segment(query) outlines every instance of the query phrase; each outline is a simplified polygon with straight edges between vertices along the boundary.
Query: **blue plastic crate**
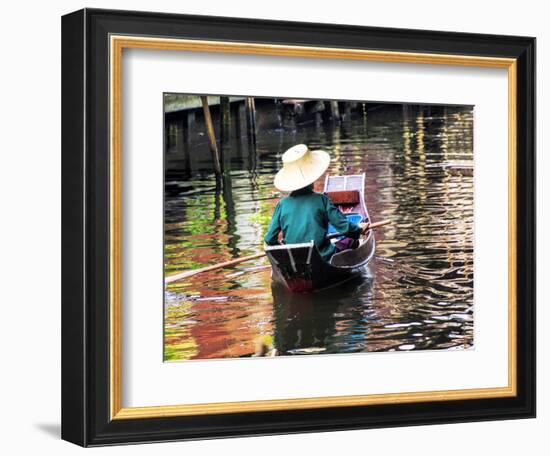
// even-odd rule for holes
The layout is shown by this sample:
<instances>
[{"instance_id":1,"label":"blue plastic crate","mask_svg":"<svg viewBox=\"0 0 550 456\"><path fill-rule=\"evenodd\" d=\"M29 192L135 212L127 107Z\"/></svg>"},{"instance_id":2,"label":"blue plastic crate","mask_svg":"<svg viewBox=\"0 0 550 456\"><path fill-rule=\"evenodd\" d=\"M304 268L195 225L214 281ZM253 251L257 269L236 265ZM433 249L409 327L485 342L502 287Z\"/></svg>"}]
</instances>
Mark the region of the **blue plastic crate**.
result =
<instances>
[{"instance_id":1,"label":"blue plastic crate","mask_svg":"<svg viewBox=\"0 0 550 456\"><path fill-rule=\"evenodd\" d=\"M347 220L353 223L357 224L361 222L363 218L361 214L357 213L349 213L345 215L347 219ZM338 231L330 224L329 223L328 230L328 234L332 234ZM339 238L338 239L344 238L343 237L343 236Z\"/></svg>"}]
</instances>

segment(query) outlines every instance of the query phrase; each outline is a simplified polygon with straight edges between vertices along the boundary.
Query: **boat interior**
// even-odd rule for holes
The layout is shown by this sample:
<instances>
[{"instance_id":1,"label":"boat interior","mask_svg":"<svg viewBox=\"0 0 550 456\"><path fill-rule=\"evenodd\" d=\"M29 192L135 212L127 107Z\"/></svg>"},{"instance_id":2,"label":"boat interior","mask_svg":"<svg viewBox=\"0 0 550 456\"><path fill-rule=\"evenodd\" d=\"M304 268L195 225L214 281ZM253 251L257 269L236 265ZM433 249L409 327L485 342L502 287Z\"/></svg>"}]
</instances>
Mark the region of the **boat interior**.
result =
<instances>
[{"instance_id":1,"label":"boat interior","mask_svg":"<svg viewBox=\"0 0 550 456\"><path fill-rule=\"evenodd\" d=\"M357 223L370 220L364 199L364 174L344 176L327 176L325 183L325 193L339 210L346 216L348 220ZM374 254L375 241L372 231L368 231L360 240L360 245L355 249L345 250L333 255L329 264L342 269L353 269L368 263ZM265 247L269 255L278 264L290 263L293 269L302 264L310 264L313 256L319 256L312 242L310 243L274 246ZM328 234L336 233L336 229L329 224ZM333 238L331 242L336 242L345 236Z\"/></svg>"},{"instance_id":2,"label":"boat interior","mask_svg":"<svg viewBox=\"0 0 550 456\"><path fill-rule=\"evenodd\" d=\"M364 198L364 183L365 177L363 173L358 175L338 176L327 176L325 183L325 194L330 198L333 203L346 217L350 221L354 223L369 222L369 217ZM371 251L374 252L374 238L372 231L368 231L360 240L360 244L358 248L343 251L333 255L330 261L331 265L339 267L357 267L358 265L365 264L372 258ZM329 224L328 235L336 232L335 228ZM344 237L340 237L332 240L332 242L336 242Z\"/></svg>"}]
</instances>

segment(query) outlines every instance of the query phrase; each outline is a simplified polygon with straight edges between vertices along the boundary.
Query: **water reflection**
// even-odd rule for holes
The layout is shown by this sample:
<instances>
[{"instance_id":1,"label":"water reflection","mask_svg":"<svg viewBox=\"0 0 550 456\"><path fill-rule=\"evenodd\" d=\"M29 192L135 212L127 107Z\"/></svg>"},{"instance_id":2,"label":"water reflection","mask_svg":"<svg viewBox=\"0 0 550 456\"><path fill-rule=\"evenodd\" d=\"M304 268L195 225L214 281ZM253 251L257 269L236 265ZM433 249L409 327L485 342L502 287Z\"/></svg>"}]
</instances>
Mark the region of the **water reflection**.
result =
<instances>
[{"instance_id":1,"label":"water reflection","mask_svg":"<svg viewBox=\"0 0 550 456\"><path fill-rule=\"evenodd\" d=\"M363 277L336 288L312 295L290 295L283 290L271 289L270 272L264 260L202 274L168 286L165 295L165 359L170 360L248 356L254 354L257 339L269 335L279 354L287 355L395 350L468 348L473 345L473 120L471 108L445 107L386 106L369 109L367 117L358 114L339 125L326 123L297 126L293 131L280 129L259 131L255 153L245 139L234 138L227 149L226 166L231 170L224 186L217 186L209 170L209 154L194 148L196 156L181 143L171 141L167 156L165 216L165 257L166 273L204 266L261 251L263 234L279 195L271 185L281 154L289 147L300 142L329 151L332 158L330 172L336 174L366 172L366 201L373 219L392 219L394 224L378 232L376 257Z\"/></svg>"},{"instance_id":2,"label":"water reflection","mask_svg":"<svg viewBox=\"0 0 550 456\"><path fill-rule=\"evenodd\" d=\"M369 325L375 321L375 314L371 306L372 300L372 279L365 273L364 277L356 278L337 287L314 293L299 295L290 293L278 285L273 288L274 310L274 324L275 346L280 354L344 353L366 350L365 337L369 330Z\"/></svg>"}]
</instances>

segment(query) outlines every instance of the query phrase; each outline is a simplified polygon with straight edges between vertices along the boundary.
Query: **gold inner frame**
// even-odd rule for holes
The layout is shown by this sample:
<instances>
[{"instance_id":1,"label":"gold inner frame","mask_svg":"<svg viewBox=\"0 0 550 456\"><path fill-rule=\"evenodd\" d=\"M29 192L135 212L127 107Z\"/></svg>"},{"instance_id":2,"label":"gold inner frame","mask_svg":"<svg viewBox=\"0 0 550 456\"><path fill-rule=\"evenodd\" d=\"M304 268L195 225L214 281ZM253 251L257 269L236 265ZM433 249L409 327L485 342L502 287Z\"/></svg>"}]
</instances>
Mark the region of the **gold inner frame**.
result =
<instances>
[{"instance_id":1,"label":"gold inner frame","mask_svg":"<svg viewBox=\"0 0 550 456\"><path fill-rule=\"evenodd\" d=\"M262 411L290 410L365 405L511 397L517 395L517 341L516 329L517 307L516 272L517 264L516 189L517 167L516 163L517 147L516 135L517 121L517 59L476 56L397 52L248 43L174 39L111 35L110 40L110 282L110 409L111 419L125 419L167 417ZM508 307L508 385L503 387L415 392L252 401L122 408L121 336L122 318L122 276L121 235L122 231L121 182L121 137L122 51L127 48L152 49L156 50L263 55L326 59L353 60L498 68L507 69L508 73Z\"/></svg>"}]
</instances>

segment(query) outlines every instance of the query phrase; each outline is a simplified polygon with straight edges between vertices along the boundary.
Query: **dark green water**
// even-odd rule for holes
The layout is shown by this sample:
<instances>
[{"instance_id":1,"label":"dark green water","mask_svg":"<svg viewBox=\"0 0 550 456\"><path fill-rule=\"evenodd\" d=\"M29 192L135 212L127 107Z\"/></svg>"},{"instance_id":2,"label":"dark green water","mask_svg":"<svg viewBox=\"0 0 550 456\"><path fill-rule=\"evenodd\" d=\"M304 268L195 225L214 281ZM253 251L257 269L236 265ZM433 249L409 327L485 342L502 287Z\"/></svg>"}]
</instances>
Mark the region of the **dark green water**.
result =
<instances>
[{"instance_id":1,"label":"dark green water","mask_svg":"<svg viewBox=\"0 0 550 456\"><path fill-rule=\"evenodd\" d=\"M376 258L360 278L337 288L309 295L293 295L271 288L270 273L265 259L202 274L169 285L165 292L165 360L251 356L260 342L276 349L279 355L346 353L373 351L469 348L473 346L473 120L471 107L408 107L394 106L369 111L367 117L358 114L343 124L300 125L295 129L260 130L255 154L245 138L232 141L226 151L229 172L223 188L217 188L209 166L208 152L190 156L176 140L170 141L167 156L165 215L165 265L167 274L199 267L262 251L262 238L279 195L273 187L273 178L284 150L298 143L328 150L332 160L329 172L333 174L367 173L366 201L373 220L392 219L393 224L377 232ZM175 125L170 132L178 136Z\"/></svg>"}]
</instances>

